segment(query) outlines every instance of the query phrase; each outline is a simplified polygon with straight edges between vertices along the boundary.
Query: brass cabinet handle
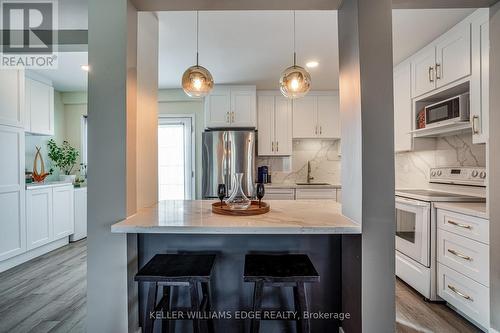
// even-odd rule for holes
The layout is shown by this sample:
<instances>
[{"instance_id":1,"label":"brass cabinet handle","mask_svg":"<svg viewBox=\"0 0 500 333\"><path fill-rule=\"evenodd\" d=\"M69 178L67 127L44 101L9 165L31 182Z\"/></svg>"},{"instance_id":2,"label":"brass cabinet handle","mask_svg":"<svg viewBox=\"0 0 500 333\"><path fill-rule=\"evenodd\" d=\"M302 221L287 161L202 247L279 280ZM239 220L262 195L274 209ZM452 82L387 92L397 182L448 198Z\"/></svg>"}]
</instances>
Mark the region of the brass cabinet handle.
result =
<instances>
[{"instance_id":1,"label":"brass cabinet handle","mask_svg":"<svg viewBox=\"0 0 500 333\"><path fill-rule=\"evenodd\" d=\"M279 143L277 140L276 145L276 151L279 152Z\"/></svg>"},{"instance_id":2,"label":"brass cabinet handle","mask_svg":"<svg viewBox=\"0 0 500 333\"><path fill-rule=\"evenodd\" d=\"M272 150L274 153L274 140L272 143Z\"/></svg>"},{"instance_id":3,"label":"brass cabinet handle","mask_svg":"<svg viewBox=\"0 0 500 333\"><path fill-rule=\"evenodd\" d=\"M316 124L315 129L315 135L319 134L318 133L318 127Z\"/></svg>"},{"instance_id":4,"label":"brass cabinet handle","mask_svg":"<svg viewBox=\"0 0 500 333\"><path fill-rule=\"evenodd\" d=\"M436 79L439 79L437 80L441 79L441 64L438 64L437 62L436 67Z\"/></svg>"},{"instance_id":5,"label":"brass cabinet handle","mask_svg":"<svg viewBox=\"0 0 500 333\"><path fill-rule=\"evenodd\" d=\"M479 131L476 125L479 120L479 116L475 115L474 115L472 119L472 124L473 134L479 134Z\"/></svg>"},{"instance_id":6,"label":"brass cabinet handle","mask_svg":"<svg viewBox=\"0 0 500 333\"><path fill-rule=\"evenodd\" d=\"M322 132L322 126L318 127L321 129L319 131L321 136Z\"/></svg>"},{"instance_id":7,"label":"brass cabinet handle","mask_svg":"<svg viewBox=\"0 0 500 333\"><path fill-rule=\"evenodd\" d=\"M429 66L428 72L429 80L430 82L434 82L434 68L431 66Z\"/></svg>"},{"instance_id":8,"label":"brass cabinet handle","mask_svg":"<svg viewBox=\"0 0 500 333\"><path fill-rule=\"evenodd\" d=\"M449 220L448 219L447 223L452 225L467 229L472 229L472 226L464 224L459 223Z\"/></svg>"},{"instance_id":9,"label":"brass cabinet handle","mask_svg":"<svg viewBox=\"0 0 500 333\"><path fill-rule=\"evenodd\" d=\"M448 252L460 258L470 261L472 261L472 259L471 257L458 252L455 250L451 249L447 249Z\"/></svg>"},{"instance_id":10,"label":"brass cabinet handle","mask_svg":"<svg viewBox=\"0 0 500 333\"><path fill-rule=\"evenodd\" d=\"M470 296L465 294L461 292L455 287L449 284L448 283L448 288L455 293L464 298L468 300L473 301L473 300Z\"/></svg>"},{"instance_id":11,"label":"brass cabinet handle","mask_svg":"<svg viewBox=\"0 0 500 333\"><path fill-rule=\"evenodd\" d=\"M231 120L232 118L231 122L235 122L235 115L234 111L232 112L231 113Z\"/></svg>"},{"instance_id":12,"label":"brass cabinet handle","mask_svg":"<svg viewBox=\"0 0 500 333\"><path fill-rule=\"evenodd\" d=\"M226 122L230 123L230 112L226 112Z\"/></svg>"}]
</instances>

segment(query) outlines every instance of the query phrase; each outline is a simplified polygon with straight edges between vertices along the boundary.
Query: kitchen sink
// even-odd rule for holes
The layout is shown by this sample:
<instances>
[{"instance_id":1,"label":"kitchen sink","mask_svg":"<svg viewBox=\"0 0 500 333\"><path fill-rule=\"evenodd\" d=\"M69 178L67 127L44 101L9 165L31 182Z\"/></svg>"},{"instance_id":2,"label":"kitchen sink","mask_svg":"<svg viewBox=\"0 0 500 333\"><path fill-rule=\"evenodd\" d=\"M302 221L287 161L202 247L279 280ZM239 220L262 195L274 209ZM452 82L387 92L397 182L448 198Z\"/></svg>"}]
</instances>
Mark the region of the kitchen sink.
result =
<instances>
[{"instance_id":1,"label":"kitchen sink","mask_svg":"<svg viewBox=\"0 0 500 333\"><path fill-rule=\"evenodd\" d=\"M317 182L313 183L309 183L305 182L306 183L296 183L296 185L313 185L311 186L318 185L330 185L332 184L326 183L321 183Z\"/></svg>"}]
</instances>

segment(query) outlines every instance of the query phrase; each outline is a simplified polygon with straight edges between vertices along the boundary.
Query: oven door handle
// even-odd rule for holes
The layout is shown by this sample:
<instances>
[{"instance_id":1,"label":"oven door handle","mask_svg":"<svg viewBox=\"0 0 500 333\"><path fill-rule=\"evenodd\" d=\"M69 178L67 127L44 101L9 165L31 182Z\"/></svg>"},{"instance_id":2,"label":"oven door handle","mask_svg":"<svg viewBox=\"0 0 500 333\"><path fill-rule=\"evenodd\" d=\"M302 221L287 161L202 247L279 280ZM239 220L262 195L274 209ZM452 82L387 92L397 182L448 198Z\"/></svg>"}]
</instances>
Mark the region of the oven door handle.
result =
<instances>
[{"instance_id":1,"label":"oven door handle","mask_svg":"<svg viewBox=\"0 0 500 333\"><path fill-rule=\"evenodd\" d=\"M428 207L430 206L428 202L427 202L416 200L400 197L396 197L396 203L409 204L415 206L424 207Z\"/></svg>"}]
</instances>

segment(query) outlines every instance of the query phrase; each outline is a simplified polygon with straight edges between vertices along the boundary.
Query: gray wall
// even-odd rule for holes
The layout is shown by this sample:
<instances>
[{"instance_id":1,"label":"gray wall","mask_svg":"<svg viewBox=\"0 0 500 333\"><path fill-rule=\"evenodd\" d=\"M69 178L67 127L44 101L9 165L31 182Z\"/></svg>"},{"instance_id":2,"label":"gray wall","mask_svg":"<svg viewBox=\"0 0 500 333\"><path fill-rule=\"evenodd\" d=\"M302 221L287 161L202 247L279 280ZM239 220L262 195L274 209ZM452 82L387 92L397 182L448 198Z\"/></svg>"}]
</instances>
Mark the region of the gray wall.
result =
<instances>
[{"instance_id":1,"label":"gray wall","mask_svg":"<svg viewBox=\"0 0 500 333\"><path fill-rule=\"evenodd\" d=\"M127 0L89 0L89 63L92 69L89 73L88 106L89 161L88 168L88 241L87 272L87 332L128 332L127 289L127 247L126 236L122 234L111 234L110 227L113 223L126 217L126 95L127 67Z\"/></svg>"},{"instance_id":2,"label":"gray wall","mask_svg":"<svg viewBox=\"0 0 500 333\"><path fill-rule=\"evenodd\" d=\"M490 317L491 327L500 332L500 260L497 258L500 253L500 153L500 80L500 2L490 8L490 93L489 132L489 188L490 230Z\"/></svg>"},{"instance_id":3,"label":"gray wall","mask_svg":"<svg viewBox=\"0 0 500 333\"><path fill-rule=\"evenodd\" d=\"M342 243L343 278L344 311L356 312L359 302L349 302L351 298L360 299L362 327L356 326L346 327L346 331L385 332L394 331L395 322L394 285L395 281L394 270L394 154L393 131L392 22L391 0L345 0L338 12L339 28L340 106L342 125L342 170L351 170L342 174L343 196L343 214L362 224L361 242L354 237L344 237Z\"/></svg>"}]
</instances>

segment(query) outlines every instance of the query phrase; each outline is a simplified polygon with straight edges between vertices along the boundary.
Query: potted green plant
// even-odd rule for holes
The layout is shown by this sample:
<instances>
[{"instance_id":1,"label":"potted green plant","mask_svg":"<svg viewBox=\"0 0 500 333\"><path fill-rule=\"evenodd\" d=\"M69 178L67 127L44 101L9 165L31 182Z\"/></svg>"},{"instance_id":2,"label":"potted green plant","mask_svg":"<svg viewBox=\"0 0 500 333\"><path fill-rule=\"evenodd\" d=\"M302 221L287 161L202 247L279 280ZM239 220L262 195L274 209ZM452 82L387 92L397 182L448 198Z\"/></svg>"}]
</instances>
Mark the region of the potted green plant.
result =
<instances>
[{"instance_id":1,"label":"potted green plant","mask_svg":"<svg viewBox=\"0 0 500 333\"><path fill-rule=\"evenodd\" d=\"M67 141L63 141L62 145L60 146L57 145L54 139L50 139L47 144L49 152L48 151L48 156L52 161L54 166L60 169L62 173L60 176L60 180L64 181L68 181L75 182L76 175L71 174L76 163L77 158L79 154L78 150L70 145Z\"/></svg>"}]
</instances>

